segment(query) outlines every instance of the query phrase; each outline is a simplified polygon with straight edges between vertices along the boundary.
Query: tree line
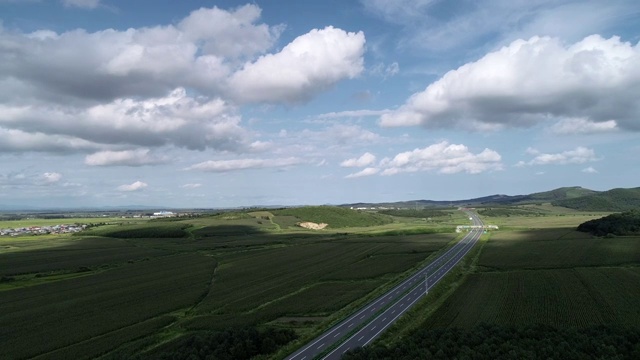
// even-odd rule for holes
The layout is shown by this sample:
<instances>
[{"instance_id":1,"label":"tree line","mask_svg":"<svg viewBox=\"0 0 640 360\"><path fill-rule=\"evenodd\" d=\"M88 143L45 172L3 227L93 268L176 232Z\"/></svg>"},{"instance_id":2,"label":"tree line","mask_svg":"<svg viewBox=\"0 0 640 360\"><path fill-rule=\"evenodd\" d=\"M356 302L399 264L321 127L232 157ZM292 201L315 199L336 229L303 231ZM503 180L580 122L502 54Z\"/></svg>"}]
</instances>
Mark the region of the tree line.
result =
<instances>
[{"instance_id":1,"label":"tree line","mask_svg":"<svg viewBox=\"0 0 640 360\"><path fill-rule=\"evenodd\" d=\"M579 225L577 230L583 232L587 232L597 236L601 236L614 235L619 236L640 234L640 210L633 210L620 213L615 213L599 219L590 220Z\"/></svg>"},{"instance_id":2,"label":"tree line","mask_svg":"<svg viewBox=\"0 0 640 360\"><path fill-rule=\"evenodd\" d=\"M513 359L640 359L640 328L618 328L602 326L584 329L559 329L545 325L537 325L521 328L482 324L474 328L466 330L456 328L420 330L390 346L376 345L352 350L343 356L342 360L423 359L476 359L480 360Z\"/></svg>"}]
</instances>

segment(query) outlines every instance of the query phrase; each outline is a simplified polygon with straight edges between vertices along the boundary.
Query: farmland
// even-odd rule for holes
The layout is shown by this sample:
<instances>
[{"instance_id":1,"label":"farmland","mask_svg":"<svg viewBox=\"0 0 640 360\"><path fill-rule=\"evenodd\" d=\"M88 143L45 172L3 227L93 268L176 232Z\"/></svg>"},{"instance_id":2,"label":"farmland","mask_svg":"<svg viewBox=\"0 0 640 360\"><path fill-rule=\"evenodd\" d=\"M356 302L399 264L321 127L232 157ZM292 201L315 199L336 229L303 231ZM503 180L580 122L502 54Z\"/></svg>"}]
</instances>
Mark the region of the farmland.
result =
<instances>
[{"instance_id":1,"label":"farmland","mask_svg":"<svg viewBox=\"0 0 640 360\"><path fill-rule=\"evenodd\" d=\"M462 212L450 210L393 211L389 215L326 207L300 209L236 211L193 218L114 223L96 227L75 235L17 237L0 239L0 306L7 310L0 314L0 345L11 358L124 358L135 355L148 360L179 352L186 347L211 345L230 335L241 346L248 343L241 336L266 339L259 349L244 349L242 353L267 354L297 337L287 348L300 344L396 282L406 272L428 261L458 238L453 228L468 221ZM407 317L413 319L394 328L382 342L402 346L391 339L399 332L431 337L434 331L469 331L489 325L487 336L513 334L499 329L516 326L515 330L541 325L559 329L591 329L598 325L630 327L640 322L640 313L635 305L640 297L640 237L597 238L574 230L579 223L600 216L544 205L527 205L516 211L504 207L484 218L486 223L496 223L504 229L491 234L452 279L444 281ZM336 221L326 229L317 231L299 228L298 221ZM238 347L230 346L229 352L240 351Z\"/></svg>"},{"instance_id":2,"label":"farmland","mask_svg":"<svg viewBox=\"0 0 640 360\"><path fill-rule=\"evenodd\" d=\"M634 358L631 354L640 354L640 347L624 345L636 342L640 321L640 310L637 305L640 300L640 236L623 236L608 238L597 237L575 230L579 224L592 218L593 214L570 212L560 209L534 207L533 211L503 209L499 211L485 211L495 217L484 217L485 221L506 226L506 230L494 232L462 274L463 279L442 298L423 301L411 314L431 313L401 341L395 340L402 329L395 329L382 338L383 345L353 352L346 358L351 359L411 357L431 355L436 358L499 358L508 356L542 358L547 354L563 357L582 358L600 352L602 358ZM565 347L562 342L571 341L575 346ZM439 303L434 311L429 305L434 302ZM444 349L436 345L444 343L448 344ZM440 292L447 292L444 284Z\"/></svg>"},{"instance_id":3,"label":"farmland","mask_svg":"<svg viewBox=\"0 0 640 360\"><path fill-rule=\"evenodd\" d=\"M415 231L416 219L398 220L390 216L321 207L301 210L232 212L194 218L115 223L94 227L77 235L39 236L2 238L0 245L0 305L4 310L0 316L0 345L11 358L62 358L127 357L133 354L155 358L160 348L176 349L209 331L225 331L231 328L294 329L294 336L304 337L339 319L340 312L360 304L368 297L395 282L404 272L417 266L444 249L457 237L450 225L443 233L441 224L418 222L422 231ZM296 227L297 221L335 221L336 230L313 231ZM238 334L254 334L251 329Z\"/></svg>"}]
</instances>

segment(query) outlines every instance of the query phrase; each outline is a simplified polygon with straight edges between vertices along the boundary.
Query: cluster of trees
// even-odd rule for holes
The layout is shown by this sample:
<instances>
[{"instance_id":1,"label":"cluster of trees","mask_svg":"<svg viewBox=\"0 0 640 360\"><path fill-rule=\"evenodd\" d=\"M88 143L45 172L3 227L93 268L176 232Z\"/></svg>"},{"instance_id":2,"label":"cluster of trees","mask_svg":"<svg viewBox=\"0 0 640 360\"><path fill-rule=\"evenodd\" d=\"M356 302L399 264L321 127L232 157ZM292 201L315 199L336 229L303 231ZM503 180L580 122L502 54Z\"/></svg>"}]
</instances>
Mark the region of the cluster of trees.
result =
<instances>
[{"instance_id":1,"label":"cluster of trees","mask_svg":"<svg viewBox=\"0 0 640 360\"><path fill-rule=\"evenodd\" d=\"M269 329L262 331L252 328L244 328L190 335L168 344L157 351L142 358L147 359L174 360L238 360L249 359L259 355L264 355L272 353L285 344L295 339L296 335L294 331L287 329Z\"/></svg>"},{"instance_id":2,"label":"cluster of trees","mask_svg":"<svg viewBox=\"0 0 640 360\"><path fill-rule=\"evenodd\" d=\"M509 207L492 207L486 208L478 211L479 215L491 217L500 217L521 216L538 216L542 215L540 212L517 208Z\"/></svg>"},{"instance_id":3,"label":"cluster of trees","mask_svg":"<svg viewBox=\"0 0 640 360\"><path fill-rule=\"evenodd\" d=\"M640 234L640 210L627 211L627 212L612 214L603 218L591 220L583 223L578 226L577 230L583 232L588 232L598 236L615 235L619 236Z\"/></svg>"},{"instance_id":4,"label":"cluster of trees","mask_svg":"<svg viewBox=\"0 0 640 360\"><path fill-rule=\"evenodd\" d=\"M421 330L389 347L377 346L356 349L345 354L342 360L404 359L573 359L640 359L640 328L624 329L620 328L600 327L579 330L573 329L559 329L542 325L519 328L483 324L469 330L451 329L429 330Z\"/></svg>"},{"instance_id":5,"label":"cluster of trees","mask_svg":"<svg viewBox=\"0 0 640 360\"><path fill-rule=\"evenodd\" d=\"M379 210L378 213L394 216L401 217L424 218L432 218L436 217L451 216L450 212L444 210L432 209L390 209L386 210Z\"/></svg>"}]
</instances>

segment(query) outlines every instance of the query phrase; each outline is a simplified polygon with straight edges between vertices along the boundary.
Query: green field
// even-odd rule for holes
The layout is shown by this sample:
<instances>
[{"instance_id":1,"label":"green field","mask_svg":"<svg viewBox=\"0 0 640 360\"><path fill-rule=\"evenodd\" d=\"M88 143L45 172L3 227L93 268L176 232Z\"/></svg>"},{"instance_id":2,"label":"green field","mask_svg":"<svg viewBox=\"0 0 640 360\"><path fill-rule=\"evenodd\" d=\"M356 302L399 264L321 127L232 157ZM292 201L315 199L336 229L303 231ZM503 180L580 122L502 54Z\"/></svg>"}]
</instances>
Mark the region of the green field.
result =
<instances>
[{"instance_id":1,"label":"green field","mask_svg":"<svg viewBox=\"0 0 640 360\"><path fill-rule=\"evenodd\" d=\"M301 336L316 332L337 319L341 311L352 308L385 287L391 286L405 272L425 262L457 237L454 232L443 232L441 225L419 223L421 231L416 231L416 219L398 220L388 216L336 208L317 207L269 211L231 212L195 218L114 223L95 227L75 235L0 237L0 346L8 358L92 358L104 354L115 358L154 351L157 346L207 331L243 327L292 328ZM338 229L315 231L296 227L296 222L301 221L328 221ZM455 214L446 218L450 223L465 218Z\"/></svg>"},{"instance_id":2,"label":"green field","mask_svg":"<svg viewBox=\"0 0 640 360\"><path fill-rule=\"evenodd\" d=\"M472 272L460 287L426 323L427 328L457 327L471 328L483 323L517 326L541 324L562 328L604 325L627 326L640 324L640 308L635 305L640 301L640 237L619 237L611 239L599 238L575 230L578 224L594 217L588 214L572 214L563 216L552 215L532 222L516 217L497 219L511 224L525 224L532 229L495 232L483 247Z\"/></svg>"},{"instance_id":3,"label":"green field","mask_svg":"<svg viewBox=\"0 0 640 360\"><path fill-rule=\"evenodd\" d=\"M193 218L114 223L95 227L79 234L0 238L0 346L8 358L93 358L104 355L106 359L126 358L136 354L146 358L157 358L163 352L219 341L229 329L242 329L237 334L256 336L271 329L294 330L300 340L288 347L301 344L400 279L405 273L434 257L461 235L454 233L455 226L469 223L461 211L441 210L434 218L388 215L327 207L311 207L296 209L237 211ZM640 323L640 270L640 237L599 238L573 230L581 222L600 216L596 213L580 213L544 204L502 208L482 220L502 227L479 246L452 279L444 281L390 335L409 332L417 326L425 331L460 328L471 330L483 325L528 327L540 324L561 328L589 329L597 325L631 326ZM299 221L326 222L331 225L323 230L306 230L296 225ZM262 357L275 349L266 345Z\"/></svg>"},{"instance_id":4,"label":"green field","mask_svg":"<svg viewBox=\"0 0 640 360\"><path fill-rule=\"evenodd\" d=\"M374 346L349 353L346 359L449 358L507 359L514 358L607 358L633 359L640 355L640 346L636 346L640 327L640 236L625 236L602 238L575 230L580 223L604 215L596 213L580 213L547 205L529 205L516 207L530 210L522 211L510 207L484 212L495 216L482 218L485 222L499 224L501 230L493 232L462 269L446 278L407 315L408 319L393 327Z\"/></svg>"}]
</instances>

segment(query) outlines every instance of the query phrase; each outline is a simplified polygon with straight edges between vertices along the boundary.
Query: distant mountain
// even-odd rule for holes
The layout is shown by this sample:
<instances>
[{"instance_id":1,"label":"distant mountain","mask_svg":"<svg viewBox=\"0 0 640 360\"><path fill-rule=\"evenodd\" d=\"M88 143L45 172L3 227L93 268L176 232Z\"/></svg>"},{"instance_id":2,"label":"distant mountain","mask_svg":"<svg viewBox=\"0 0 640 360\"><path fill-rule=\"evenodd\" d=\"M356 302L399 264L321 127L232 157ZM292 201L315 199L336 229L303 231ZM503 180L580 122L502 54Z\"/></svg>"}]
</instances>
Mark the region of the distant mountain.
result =
<instances>
[{"instance_id":1,"label":"distant mountain","mask_svg":"<svg viewBox=\"0 0 640 360\"><path fill-rule=\"evenodd\" d=\"M620 188L599 192L579 197L570 198L554 201L553 205L566 207L578 210L589 211L625 211L629 210L640 209L640 188L632 188L628 189Z\"/></svg>"},{"instance_id":2,"label":"distant mountain","mask_svg":"<svg viewBox=\"0 0 640 360\"><path fill-rule=\"evenodd\" d=\"M592 190L580 187L563 187L557 189L545 192L534 193L527 196L528 200L533 200L554 201L577 198L596 194L599 192Z\"/></svg>"},{"instance_id":3,"label":"distant mountain","mask_svg":"<svg viewBox=\"0 0 640 360\"><path fill-rule=\"evenodd\" d=\"M421 200L379 203L358 203L342 205L356 208L361 207L386 207L409 208L440 207L481 206L501 205L503 206L539 203L551 203L557 206L561 206L578 210L591 211L622 211L640 208L640 188L628 189L616 189L600 192L577 186L575 187L564 187L545 192L541 192L524 195L506 195L500 194L464 200L446 201Z\"/></svg>"}]
</instances>

